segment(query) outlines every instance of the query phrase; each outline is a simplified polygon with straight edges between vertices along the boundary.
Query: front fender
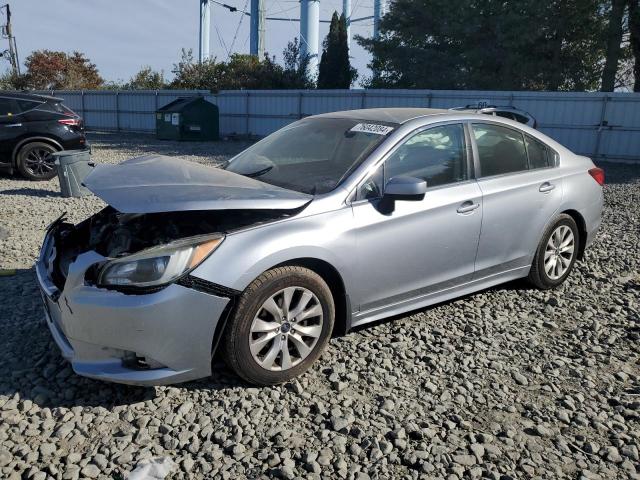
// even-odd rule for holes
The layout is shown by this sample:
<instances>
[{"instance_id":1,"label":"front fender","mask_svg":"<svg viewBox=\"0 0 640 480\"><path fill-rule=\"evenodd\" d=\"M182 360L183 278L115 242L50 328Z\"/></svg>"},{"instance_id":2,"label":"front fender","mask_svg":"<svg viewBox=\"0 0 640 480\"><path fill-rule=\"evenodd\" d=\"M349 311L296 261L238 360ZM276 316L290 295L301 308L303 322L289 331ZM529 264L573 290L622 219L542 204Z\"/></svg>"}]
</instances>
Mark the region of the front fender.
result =
<instances>
[{"instance_id":1,"label":"front fender","mask_svg":"<svg viewBox=\"0 0 640 480\"><path fill-rule=\"evenodd\" d=\"M277 265L304 258L321 260L330 264L338 271L343 279L347 295L353 282L355 238L351 229L353 217L351 208L346 206L338 210L304 217L297 217L229 234L215 252L190 274L220 285L242 291L256 278L262 273Z\"/></svg>"}]
</instances>

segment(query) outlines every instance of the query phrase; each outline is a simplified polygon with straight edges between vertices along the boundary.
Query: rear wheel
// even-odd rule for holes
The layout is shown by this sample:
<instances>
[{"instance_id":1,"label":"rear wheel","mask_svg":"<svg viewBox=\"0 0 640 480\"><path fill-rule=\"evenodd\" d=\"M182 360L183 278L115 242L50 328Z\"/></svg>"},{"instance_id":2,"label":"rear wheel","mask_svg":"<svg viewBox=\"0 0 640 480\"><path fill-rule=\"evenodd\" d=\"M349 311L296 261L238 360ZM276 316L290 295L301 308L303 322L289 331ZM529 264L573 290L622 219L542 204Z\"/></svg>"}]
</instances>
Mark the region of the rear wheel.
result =
<instances>
[{"instance_id":1,"label":"rear wheel","mask_svg":"<svg viewBox=\"0 0 640 480\"><path fill-rule=\"evenodd\" d=\"M529 275L529 281L540 289L548 289L559 285L567 278L573 268L577 257L579 242L579 231L575 222L571 216L562 213L558 218L546 231L537 250Z\"/></svg>"},{"instance_id":2,"label":"rear wheel","mask_svg":"<svg viewBox=\"0 0 640 480\"><path fill-rule=\"evenodd\" d=\"M328 342L333 328L335 312L334 302L329 288L320 276L308 269L295 266L285 266L269 270L255 280L240 297L235 313L226 329L223 344L225 361L236 373L248 382L259 385L271 385L284 382L304 372L318 358Z\"/></svg>"},{"instance_id":3,"label":"rear wheel","mask_svg":"<svg viewBox=\"0 0 640 480\"><path fill-rule=\"evenodd\" d=\"M21 147L17 155L17 167L21 174L28 179L37 181L44 180L48 180L56 176L56 168L52 154L58 150L55 147L45 142L30 142Z\"/></svg>"}]
</instances>

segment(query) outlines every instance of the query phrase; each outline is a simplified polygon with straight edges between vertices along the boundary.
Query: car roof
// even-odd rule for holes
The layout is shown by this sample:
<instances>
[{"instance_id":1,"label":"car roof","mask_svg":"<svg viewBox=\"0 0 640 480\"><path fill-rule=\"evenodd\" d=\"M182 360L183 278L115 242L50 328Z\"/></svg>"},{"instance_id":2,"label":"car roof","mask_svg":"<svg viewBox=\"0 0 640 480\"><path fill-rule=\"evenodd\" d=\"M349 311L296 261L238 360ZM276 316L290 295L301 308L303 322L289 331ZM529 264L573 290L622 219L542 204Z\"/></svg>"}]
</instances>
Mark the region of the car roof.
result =
<instances>
[{"instance_id":1,"label":"car roof","mask_svg":"<svg viewBox=\"0 0 640 480\"><path fill-rule=\"evenodd\" d=\"M6 97L18 99L28 100L32 100L45 102L50 101L59 102L63 102L63 99L57 97L39 94L24 92L0 91L0 97Z\"/></svg>"},{"instance_id":2,"label":"car roof","mask_svg":"<svg viewBox=\"0 0 640 480\"><path fill-rule=\"evenodd\" d=\"M315 118L343 118L359 120L385 122L402 124L419 117L441 114L450 114L451 112L445 109L419 108L372 108L368 109L362 109L342 111L326 113L312 116Z\"/></svg>"}]
</instances>

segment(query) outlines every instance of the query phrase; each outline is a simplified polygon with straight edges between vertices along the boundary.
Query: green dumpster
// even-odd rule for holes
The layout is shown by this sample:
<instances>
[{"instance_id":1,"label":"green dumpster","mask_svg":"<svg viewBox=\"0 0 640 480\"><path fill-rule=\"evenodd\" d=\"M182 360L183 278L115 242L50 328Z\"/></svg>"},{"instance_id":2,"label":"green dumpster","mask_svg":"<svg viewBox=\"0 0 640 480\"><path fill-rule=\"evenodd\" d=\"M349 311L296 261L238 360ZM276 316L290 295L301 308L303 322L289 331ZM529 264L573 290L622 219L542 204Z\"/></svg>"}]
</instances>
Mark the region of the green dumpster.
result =
<instances>
[{"instance_id":1,"label":"green dumpster","mask_svg":"<svg viewBox=\"0 0 640 480\"><path fill-rule=\"evenodd\" d=\"M219 139L219 110L217 106L207 101L201 96L194 97L181 97L158 109L156 113L156 134L158 139L167 140L206 141Z\"/></svg>"}]
</instances>

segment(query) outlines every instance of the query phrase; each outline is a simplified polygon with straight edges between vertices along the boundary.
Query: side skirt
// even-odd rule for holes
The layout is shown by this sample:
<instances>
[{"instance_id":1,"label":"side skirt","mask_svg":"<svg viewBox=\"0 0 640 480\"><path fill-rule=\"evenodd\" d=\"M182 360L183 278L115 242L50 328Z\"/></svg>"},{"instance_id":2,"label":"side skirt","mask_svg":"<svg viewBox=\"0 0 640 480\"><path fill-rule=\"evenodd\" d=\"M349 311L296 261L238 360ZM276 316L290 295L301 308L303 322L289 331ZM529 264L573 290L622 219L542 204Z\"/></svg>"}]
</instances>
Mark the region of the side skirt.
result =
<instances>
[{"instance_id":1,"label":"side skirt","mask_svg":"<svg viewBox=\"0 0 640 480\"><path fill-rule=\"evenodd\" d=\"M527 277L531 266L524 266L505 271L500 273L473 280L454 287L448 288L416 297L400 302L393 303L377 308L353 314L351 325L353 327L358 326L388 317L393 316L415 310L472 293L503 283L520 278Z\"/></svg>"}]
</instances>

